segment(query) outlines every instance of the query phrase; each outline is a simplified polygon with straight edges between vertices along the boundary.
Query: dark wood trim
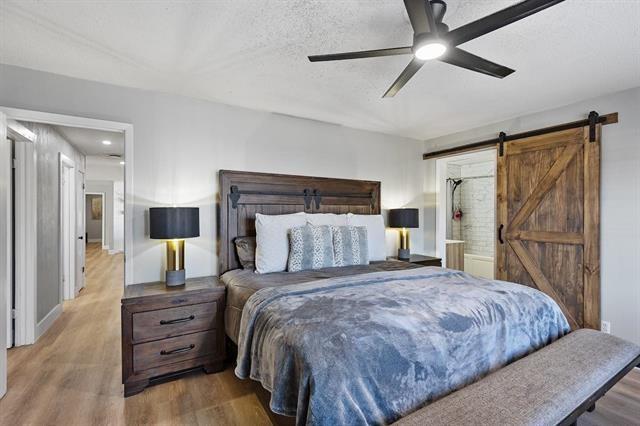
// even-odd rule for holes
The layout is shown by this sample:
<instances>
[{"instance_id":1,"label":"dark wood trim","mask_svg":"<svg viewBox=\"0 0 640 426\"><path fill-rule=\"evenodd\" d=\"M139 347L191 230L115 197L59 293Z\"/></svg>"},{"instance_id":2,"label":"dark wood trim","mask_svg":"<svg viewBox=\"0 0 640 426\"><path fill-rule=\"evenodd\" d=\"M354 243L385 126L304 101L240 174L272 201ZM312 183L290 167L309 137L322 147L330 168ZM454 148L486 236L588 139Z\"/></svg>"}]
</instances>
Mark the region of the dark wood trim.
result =
<instances>
[{"instance_id":1,"label":"dark wood trim","mask_svg":"<svg viewBox=\"0 0 640 426\"><path fill-rule=\"evenodd\" d=\"M640 367L640 356L638 356L595 392L581 404L569 415L558 424L561 426L567 426L575 423L580 415L594 407L597 401L609 391L609 390L635 367Z\"/></svg>"},{"instance_id":2,"label":"dark wood trim","mask_svg":"<svg viewBox=\"0 0 640 426\"><path fill-rule=\"evenodd\" d=\"M334 213L381 214L380 195L380 182L373 181L249 172L239 171L219 170L219 192L217 216L218 236L218 274L240 267L235 250L234 241L237 236L255 236L255 213L270 214L286 214L299 212L314 213Z\"/></svg>"},{"instance_id":3,"label":"dark wood trim","mask_svg":"<svg viewBox=\"0 0 640 426\"><path fill-rule=\"evenodd\" d=\"M498 145L502 143L560 131L589 126L592 122L588 119L576 121L562 124L510 135L505 134L501 132L501 137L491 139L450 148L444 149L423 154L423 159L431 159L466 152L476 151L481 149ZM599 116L597 123L603 125L618 123L618 112L608 114Z\"/></svg>"}]
</instances>

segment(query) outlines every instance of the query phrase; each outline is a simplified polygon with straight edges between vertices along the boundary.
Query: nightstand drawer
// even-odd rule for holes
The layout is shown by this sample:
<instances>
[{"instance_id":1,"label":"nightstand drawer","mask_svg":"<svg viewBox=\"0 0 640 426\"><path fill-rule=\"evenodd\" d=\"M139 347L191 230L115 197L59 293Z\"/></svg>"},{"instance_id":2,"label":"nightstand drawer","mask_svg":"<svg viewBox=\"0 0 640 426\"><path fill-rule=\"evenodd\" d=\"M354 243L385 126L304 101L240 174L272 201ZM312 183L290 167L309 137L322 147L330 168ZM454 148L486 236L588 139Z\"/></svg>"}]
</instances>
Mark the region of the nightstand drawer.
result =
<instances>
[{"instance_id":1,"label":"nightstand drawer","mask_svg":"<svg viewBox=\"0 0 640 426\"><path fill-rule=\"evenodd\" d=\"M135 372L138 372L177 362L183 361L214 354L216 349L216 330L211 331L196 333L145 343L134 345L133 350L133 368Z\"/></svg>"},{"instance_id":2,"label":"nightstand drawer","mask_svg":"<svg viewBox=\"0 0 640 426\"><path fill-rule=\"evenodd\" d=\"M158 310L142 312L133 314L133 341L145 341L166 338L199 331L204 331L215 328L216 324L216 318L217 306L216 302L205 303L178 307Z\"/></svg>"}]
</instances>

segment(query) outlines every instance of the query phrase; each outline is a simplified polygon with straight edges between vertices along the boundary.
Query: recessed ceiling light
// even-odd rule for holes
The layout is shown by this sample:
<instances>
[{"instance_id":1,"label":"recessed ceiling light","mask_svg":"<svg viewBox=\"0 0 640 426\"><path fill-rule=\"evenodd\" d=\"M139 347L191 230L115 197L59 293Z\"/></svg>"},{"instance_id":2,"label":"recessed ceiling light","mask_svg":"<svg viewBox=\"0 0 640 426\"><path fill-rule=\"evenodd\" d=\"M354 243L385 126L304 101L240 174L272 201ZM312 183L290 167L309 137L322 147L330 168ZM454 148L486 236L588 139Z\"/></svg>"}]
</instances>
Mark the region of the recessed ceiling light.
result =
<instances>
[{"instance_id":1,"label":"recessed ceiling light","mask_svg":"<svg viewBox=\"0 0 640 426\"><path fill-rule=\"evenodd\" d=\"M421 46L415 50L415 55L417 59L424 60L429 60L437 58L441 56L445 53L446 49L446 45L442 43L436 41L425 44Z\"/></svg>"},{"instance_id":2,"label":"recessed ceiling light","mask_svg":"<svg viewBox=\"0 0 640 426\"><path fill-rule=\"evenodd\" d=\"M102 143L104 145L111 145L112 143L111 141L107 140L103 140Z\"/></svg>"},{"instance_id":3,"label":"recessed ceiling light","mask_svg":"<svg viewBox=\"0 0 640 426\"><path fill-rule=\"evenodd\" d=\"M125 165L125 162L124 161L120 161L119 165L120 164L121 165Z\"/></svg>"}]
</instances>

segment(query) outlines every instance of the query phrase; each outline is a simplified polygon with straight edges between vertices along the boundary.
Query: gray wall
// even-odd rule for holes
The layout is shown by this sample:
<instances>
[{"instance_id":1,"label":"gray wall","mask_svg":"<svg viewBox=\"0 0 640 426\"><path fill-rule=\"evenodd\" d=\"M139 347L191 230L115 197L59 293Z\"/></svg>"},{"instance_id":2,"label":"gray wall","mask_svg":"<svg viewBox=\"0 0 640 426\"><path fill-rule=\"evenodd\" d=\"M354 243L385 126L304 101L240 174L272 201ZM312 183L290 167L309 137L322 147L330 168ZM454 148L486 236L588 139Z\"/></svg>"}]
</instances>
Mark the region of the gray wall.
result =
<instances>
[{"instance_id":1,"label":"gray wall","mask_svg":"<svg viewBox=\"0 0 640 426\"><path fill-rule=\"evenodd\" d=\"M405 206L423 207L424 163L421 158L423 146L421 141L353 129L342 126L171 95L126 88L71 78L0 64L0 105L131 123L134 127L133 162L127 157L127 174L133 169L133 214L130 219L133 225L133 247L126 246L126 261L133 269L133 283L162 279L163 259L163 245L147 237L145 216L149 206L168 205L196 206L200 208L201 237L189 240L186 249L186 269L189 276L215 275L217 269L215 204L219 169L230 169L377 180L382 182L382 208L386 209ZM394 253L398 238L397 231L388 230L388 254ZM412 247L415 252L422 252L422 232L412 232Z\"/></svg>"},{"instance_id":2,"label":"gray wall","mask_svg":"<svg viewBox=\"0 0 640 426\"><path fill-rule=\"evenodd\" d=\"M85 216L86 220L85 224L88 242L102 242L102 219L93 219L92 212L93 199L101 200L96 202L102 203L102 195L93 195L89 194L86 195L85 212ZM102 213L104 217L104 213L104 206L102 206Z\"/></svg>"},{"instance_id":3,"label":"gray wall","mask_svg":"<svg viewBox=\"0 0 640 426\"><path fill-rule=\"evenodd\" d=\"M49 126L31 123L22 123L36 134L35 150L36 154L37 186L37 321L41 320L60 302L60 276L59 261L60 257L59 172L59 154L62 153L74 161L78 170L84 170L84 156Z\"/></svg>"},{"instance_id":4,"label":"gray wall","mask_svg":"<svg viewBox=\"0 0 640 426\"><path fill-rule=\"evenodd\" d=\"M640 87L629 90L510 120L430 140L425 142L425 151L434 150L495 137L502 130L508 134L540 128L585 118L589 110L596 110L602 114L619 111L619 123L602 127L601 177L601 261L602 319L611 322L611 333L640 344L640 220L640 132ZM435 183L435 160L428 160L426 165L428 173L425 186L428 190L427 199L434 199ZM426 214L426 221L435 228L435 209L431 207ZM428 239L428 244L435 250L434 240Z\"/></svg>"}]
</instances>

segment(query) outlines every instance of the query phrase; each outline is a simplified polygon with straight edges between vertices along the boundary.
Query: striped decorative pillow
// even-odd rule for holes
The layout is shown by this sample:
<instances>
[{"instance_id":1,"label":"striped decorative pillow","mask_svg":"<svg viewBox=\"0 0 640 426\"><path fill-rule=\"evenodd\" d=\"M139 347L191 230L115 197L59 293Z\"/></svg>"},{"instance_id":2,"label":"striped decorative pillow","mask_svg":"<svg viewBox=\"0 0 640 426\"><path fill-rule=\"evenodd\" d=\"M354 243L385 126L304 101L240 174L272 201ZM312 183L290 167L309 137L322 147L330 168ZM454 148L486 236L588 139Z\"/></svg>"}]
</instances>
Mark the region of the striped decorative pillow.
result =
<instances>
[{"instance_id":1,"label":"striped decorative pillow","mask_svg":"<svg viewBox=\"0 0 640 426\"><path fill-rule=\"evenodd\" d=\"M364 226L332 226L331 229L333 237L333 246L335 266L362 265L369 264L369 259L367 235L367 228Z\"/></svg>"},{"instance_id":2,"label":"striped decorative pillow","mask_svg":"<svg viewBox=\"0 0 640 426\"><path fill-rule=\"evenodd\" d=\"M288 272L294 272L312 269L317 269L335 266L331 227L327 225L317 226L307 225L300 227L296 227L289 230L290 249L288 263Z\"/></svg>"}]
</instances>

